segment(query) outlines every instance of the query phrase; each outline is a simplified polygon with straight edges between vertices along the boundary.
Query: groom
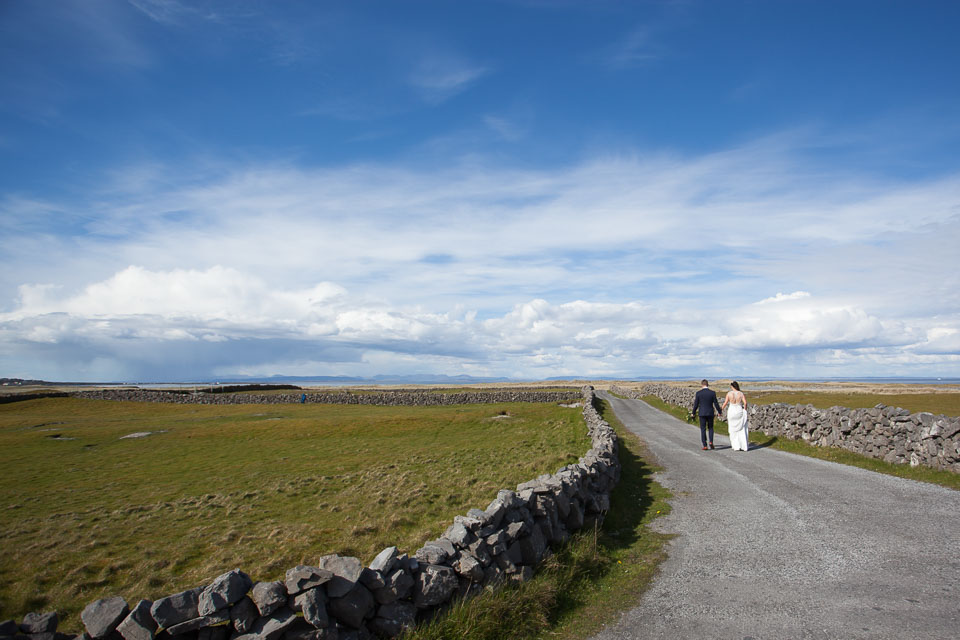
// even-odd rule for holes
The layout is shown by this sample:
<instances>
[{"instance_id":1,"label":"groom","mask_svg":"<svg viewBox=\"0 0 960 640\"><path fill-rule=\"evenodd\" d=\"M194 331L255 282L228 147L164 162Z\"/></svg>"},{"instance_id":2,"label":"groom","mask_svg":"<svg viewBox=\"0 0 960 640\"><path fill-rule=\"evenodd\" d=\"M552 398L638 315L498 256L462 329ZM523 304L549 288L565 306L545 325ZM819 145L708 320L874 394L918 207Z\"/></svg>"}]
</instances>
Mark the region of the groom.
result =
<instances>
[{"instance_id":1,"label":"groom","mask_svg":"<svg viewBox=\"0 0 960 640\"><path fill-rule=\"evenodd\" d=\"M709 448L714 449L713 437L714 435L714 406L717 414L721 413L721 408L714 391L708 388L708 381L704 378L701 382L702 388L696 393L691 415L699 415L700 429L701 433L702 449L706 451L708 447L707 432L709 428Z\"/></svg>"}]
</instances>

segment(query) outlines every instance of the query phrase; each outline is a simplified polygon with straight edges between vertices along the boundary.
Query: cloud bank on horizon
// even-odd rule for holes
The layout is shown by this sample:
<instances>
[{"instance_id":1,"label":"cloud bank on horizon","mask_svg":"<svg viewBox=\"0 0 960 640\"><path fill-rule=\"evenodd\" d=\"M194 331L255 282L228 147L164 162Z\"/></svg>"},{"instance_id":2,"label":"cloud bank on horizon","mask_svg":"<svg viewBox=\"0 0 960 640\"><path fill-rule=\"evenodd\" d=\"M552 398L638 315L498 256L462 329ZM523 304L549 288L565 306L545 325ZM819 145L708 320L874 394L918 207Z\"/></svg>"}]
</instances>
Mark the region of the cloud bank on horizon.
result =
<instances>
[{"instance_id":1,"label":"cloud bank on horizon","mask_svg":"<svg viewBox=\"0 0 960 640\"><path fill-rule=\"evenodd\" d=\"M0 7L0 356L2 376L78 380L183 380L216 376L434 374L543 378L558 376L959 376L960 372L960 155L960 87L951 81L960 50L951 30L960 16L956 3L877 2L865 16L860 3L637 2L549 3L522 1L307 4L65 0L50 8L19 0Z\"/></svg>"}]
</instances>

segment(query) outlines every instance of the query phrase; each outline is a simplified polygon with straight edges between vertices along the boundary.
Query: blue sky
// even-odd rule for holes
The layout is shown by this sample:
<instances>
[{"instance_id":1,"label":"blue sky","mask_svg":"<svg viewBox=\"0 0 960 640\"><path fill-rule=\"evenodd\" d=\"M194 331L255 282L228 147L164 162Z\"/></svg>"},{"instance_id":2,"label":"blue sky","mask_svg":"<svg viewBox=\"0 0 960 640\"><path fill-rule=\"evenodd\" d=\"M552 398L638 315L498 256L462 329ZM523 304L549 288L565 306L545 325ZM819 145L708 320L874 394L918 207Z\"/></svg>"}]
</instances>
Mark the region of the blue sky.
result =
<instances>
[{"instance_id":1,"label":"blue sky","mask_svg":"<svg viewBox=\"0 0 960 640\"><path fill-rule=\"evenodd\" d=\"M0 376L79 380L177 380L236 375L355 375L431 373L540 378L559 376L960 376L960 81L959 3L860 1L653 2L510 0L423 2L190 2L174 0L8 0L0 4Z\"/></svg>"}]
</instances>

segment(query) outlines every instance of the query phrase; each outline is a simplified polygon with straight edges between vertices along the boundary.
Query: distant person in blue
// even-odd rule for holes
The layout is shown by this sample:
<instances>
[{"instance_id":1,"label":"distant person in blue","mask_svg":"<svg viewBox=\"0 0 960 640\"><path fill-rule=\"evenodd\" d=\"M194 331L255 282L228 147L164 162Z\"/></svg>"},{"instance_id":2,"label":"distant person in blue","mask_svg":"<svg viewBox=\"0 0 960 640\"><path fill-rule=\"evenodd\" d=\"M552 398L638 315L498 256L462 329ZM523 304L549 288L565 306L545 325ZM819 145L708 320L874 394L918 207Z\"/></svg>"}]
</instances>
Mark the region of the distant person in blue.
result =
<instances>
[{"instance_id":1,"label":"distant person in blue","mask_svg":"<svg viewBox=\"0 0 960 640\"><path fill-rule=\"evenodd\" d=\"M305 403L306 399L306 395L304 394L302 394L300 400L301 404Z\"/></svg>"},{"instance_id":2,"label":"distant person in blue","mask_svg":"<svg viewBox=\"0 0 960 640\"><path fill-rule=\"evenodd\" d=\"M701 382L702 387L696 394L692 410L692 416L699 416L702 447L703 450L711 449L715 448L713 443L714 429L715 407L717 415L722 411L715 392L708 387L708 381L704 378ZM706 434L709 429L709 442Z\"/></svg>"}]
</instances>

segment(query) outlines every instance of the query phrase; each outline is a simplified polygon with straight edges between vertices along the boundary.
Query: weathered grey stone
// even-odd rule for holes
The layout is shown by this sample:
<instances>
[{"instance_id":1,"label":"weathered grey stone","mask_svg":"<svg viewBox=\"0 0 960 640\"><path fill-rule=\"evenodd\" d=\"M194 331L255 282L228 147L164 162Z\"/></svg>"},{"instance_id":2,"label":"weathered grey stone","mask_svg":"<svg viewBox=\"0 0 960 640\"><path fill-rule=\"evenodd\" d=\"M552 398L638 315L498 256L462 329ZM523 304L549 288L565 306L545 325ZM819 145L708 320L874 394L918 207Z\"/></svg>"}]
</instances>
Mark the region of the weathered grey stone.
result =
<instances>
[{"instance_id":1,"label":"weathered grey stone","mask_svg":"<svg viewBox=\"0 0 960 640\"><path fill-rule=\"evenodd\" d=\"M59 620L58 615L55 610L50 612L40 613L30 612L25 615L19 627L20 631L25 634L29 634L52 633L56 632ZM16 625L12 633L2 635L14 635L16 632Z\"/></svg>"},{"instance_id":2,"label":"weathered grey stone","mask_svg":"<svg viewBox=\"0 0 960 640\"><path fill-rule=\"evenodd\" d=\"M446 602L456 590L458 586L456 574L452 568L446 566L428 565L422 568L415 583L414 594L414 604L419 608L425 608L435 606Z\"/></svg>"},{"instance_id":3,"label":"weathered grey stone","mask_svg":"<svg viewBox=\"0 0 960 640\"><path fill-rule=\"evenodd\" d=\"M382 573L368 568L364 568L361 573L359 582L372 591L373 591L386 587L386 582Z\"/></svg>"},{"instance_id":4,"label":"weathered grey stone","mask_svg":"<svg viewBox=\"0 0 960 640\"><path fill-rule=\"evenodd\" d=\"M234 629L241 634L249 632L258 618L260 617L260 613L255 603L249 596L245 596L230 609L231 622Z\"/></svg>"},{"instance_id":5,"label":"weathered grey stone","mask_svg":"<svg viewBox=\"0 0 960 640\"><path fill-rule=\"evenodd\" d=\"M134 606L124 620L119 623L116 630L127 640L154 640L155 635L157 628L157 624L150 612L152 602L148 600L142 599Z\"/></svg>"},{"instance_id":6,"label":"weathered grey stone","mask_svg":"<svg viewBox=\"0 0 960 640\"><path fill-rule=\"evenodd\" d=\"M355 629L361 629L364 619L372 616L376 607L373 595L361 584L357 584L350 592L341 597L330 600L329 608L332 615L345 624Z\"/></svg>"},{"instance_id":7,"label":"weathered grey stone","mask_svg":"<svg viewBox=\"0 0 960 640\"><path fill-rule=\"evenodd\" d=\"M504 533L508 541L516 541L522 534L526 532L526 524L522 521L517 522L511 522L504 531Z\"/></svg>"},{"instance_id":8,"label":"weathered grey stone","mask_svg":"<svg viewBox=\"0 0 960 640\"><path fill-rule=\"evenodd\" d=\"M433 565L445 563L450 555L444 548L432 542L427 542L422 548L418 549L415 553L416 560L428 565Z\"/></svg>"},{"instance_id":9,"label":"weathered grey stone","mask_svg":"<svg viewBox=\"0 0 960 640\"><path fill-rule=\"evenodd\" d=\"M286 571L285 580L286 591L290 595L295 595L305 590L325 584L333 579L334 575L332 571L322 568L303 565L299 565Z\"/></svg>"},{"instance_id":10,"label":"weathered grey stone","mask_svg":"<svg viewBox=\"0 0 960 640\"><path fill-rule=\"evenodd\" d=\"M238 569L234 569L217 577L214 581L201 592L198 602L198 611L201 616L207 616L226 608L238 601L252 588L252 582L248 575Z\"/></svg>"},{"instance_id":11,"label":"weathered grey stone","mask_svg":"<svg viewBox=\"0 0 960 640\"><path fill-rule=\"evenodd\" d=\"M398 558L398 550L396 546L392 546L384 549L378 554L370 564L369 568L388 576L391 571Z\"/></svg>"},{"instance_id":12,"label":"weathered grey stone","mask_svg":"<svg viewBox=\"0 0 960 640\"><path fill-rule=\"evenodd\" d=\"M412 629L415 625L417 608L411 602L397 602L383 605L376 610L376 615L369 623L370 630L383 637L396 637L405 631Z\"/></svg>"},{"instance_id":13,"label":"weathered grey stone","mask_svg":"<svg viewBox=\"0 0 960 640\"><path fill-rule=\"evenodd\" d=\"M397 569L385 578L386 586L382 589L378 589L374 594L376 601L381 604L384 604L405 598L411 593L414 585L414 580L410 574L401 569Z\"/></svg>"},{"instance_id":14,"label":"weathered grey stone","mask_svg":"<svg viewBox=\"0 0 960 640\"><path fill-rule=\"evenodd\" d=\"M515 573L517 570L517 566L507 554L502 554L495 557L495 565L501 569L506 573ZM519 547L519 543L515 543L518 547Z\"/></svg>"},{"instance_id":15,"label":"weathered grey stone","mask_svg":"<svg viewBox=\"0 0 960 640\"><path fill-rule=\"evenodd\" d=\"M129 608L125 600L120 596L98 600L87 605L81 613L81 619L89 635L94 639L104 638L116 629L119 624L129 613Z\"/></svg>"},{"instance_id":16,"label":"weathered grey stone","mask_svg":"<svg viewBox=\"0 0 960 640\"><path fill-rule=\"evenodd\" d=\"M334 554L322 557L318 563L319 567L334 574L326 585L326 593L331 598L341 597L351 591L357 583L364 569L360 560L354 557L347 557Z\"/></svg>"},{"instance_id":17,"label":"weathered grey stone","mask_svg":"<svg viewBox=\"0 0 960 640\"><path fill-rule=\"evenodd\" d=\"M475 582L482 582L484 574L484 567L475 557L464 551L459 557L452 567L458 574Z\"/></svg>"},{"instance_id":18,"label":"weathered grey stone","mask_svg":"<svg viewBox=\"0 0 960 640\"><path fill-rule=\"evenodd\" d=\"M261 616L266 616L284 606L287 601L288 594L285 584L280 581L272 581L270 582L257 582L253 587L250 593L250 597L255 605Z\"/></svg>"},{"instance_id":19,"label":"weathered grey stone","mask_svg":"<svg viewBox=\"0 0 960 640\"><path fill-rule=\"evenodd\" d=\"M159 599L152 604L150 613L160 628L165 629L179 623L199 617L198 605L199 597L204 588L200 587L182 592Z\"/></svg>"},{"instance_id":20,"label":"weathered grey stone","mask_svg":"<svg viewBox=\"0 0 960 640\"><path fill-rule=\"evenodd\" d=\"M546 541L541 532L540 528L535 526L531 530L529 535L519 540L520 549L522 554L523 564L532 566L538 564L546 550Z\"/></svg>"},{"instance_id":21,"label":"weathered grey stone","mask_svg":"<svg viewBox=\"0 0 960 640\"><path fill-rule=\"evenodd\" d=\"M234 636L231 640L277 640L285 633L287 629L293 625L296 620L295 614L290 610L286 608L281 608L268 617L259 618L248 632Z\"/></svg>"},{"instance_id":22,"label":"weathered grey stone","mask_svg":"<svg viewBox=\"0 0 960 640\"><path fill-rule=\"evenodd\" d=\"M475 537L462 523L455 522L444 532L443 537L453 543L456 547L463 548L467 547Z\"/></svg>"},{"instance_id":23,"label":"weathered grey stone","mask_svg":"<svg viewBox=\"0 0 960 640\"><path fill-rule=\"evenodd\" d=\"M510 490L500 490L497 495L497 499L507 510L518 508L525 505L523 503L515 492ZM488 512L493 505L492 504L488 508Z\"/></svg>"},{"instance_id":24,"label":"weathered grey stone","mask_svg":"<svg viewBox=\"0 0 960 640\"><path fill-rule=\"evenodd\" d=\"M301 593L296 596L296 608L302 612L305 620L312 626L316 628L327 628L330 624L327 608L327 598L323 587L317 587Z\"/></svg>"},{"instance_id":25,"label":"weathered grey stone","mask_svg":"<svg viewBox=\"0 0 960 640\"><path fill-rule=\"evenodd\" d=\"M230 620L230 609L223 609L206 616L201 616L197 618L179 623L166 629L170 636L176 636L199 630L199 629L226 622Z\"/></svg>"},{"instance_id":26,"label":"weathered grey stone","mask_svg":"<svg viewBox=\"0 0 960 640\"><path fill-rule=\"evenodd\" d=\"M487 566L494 560L485 541L478 539L473 542L467 549L467 552L474 556L483 566Z\"/></svg>"},{"instance_id":27,"label":"weathered grey stone","mask_svg":"<svg viewBox=\"0 0 960 640\"><path fill-rule=\"evenodd\" d=\"M315 628L302 618L296 618L293 624L288 627L284 635L283 640L337 640L338 636L337 628L334 626L323 628Z\"/></svg>"}]
</instances>

